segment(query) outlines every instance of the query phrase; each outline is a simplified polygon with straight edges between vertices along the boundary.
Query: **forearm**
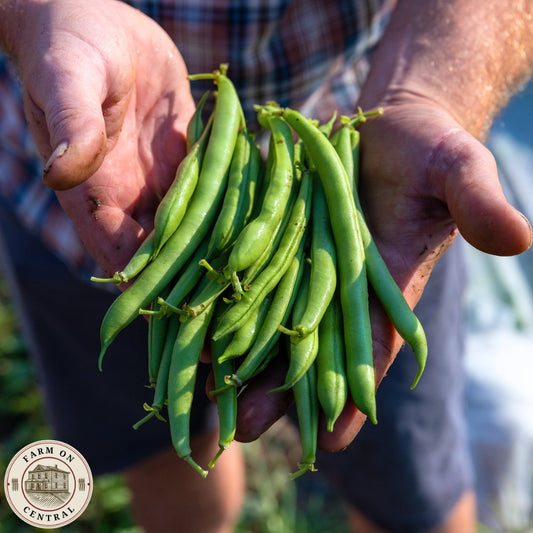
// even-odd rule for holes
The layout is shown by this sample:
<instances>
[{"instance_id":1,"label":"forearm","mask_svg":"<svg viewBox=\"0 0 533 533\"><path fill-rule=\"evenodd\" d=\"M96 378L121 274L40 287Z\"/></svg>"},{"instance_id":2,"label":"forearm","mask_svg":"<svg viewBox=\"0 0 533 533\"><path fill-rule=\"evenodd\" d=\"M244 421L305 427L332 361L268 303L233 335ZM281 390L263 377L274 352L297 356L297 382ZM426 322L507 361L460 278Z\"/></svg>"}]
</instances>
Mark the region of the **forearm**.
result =
<instances>
[{"instance_id":1,"label":"forearm","mask_svg":"<svg viewBox=\"0 0 533 533\"><path fill-rule=\"evenodd\" d=\"M496 113L504 106L510 96L530 75L533 63L533 0L516 0L512 3L495 0L399 0L383 38L374 56L372 68L362 94L360 104L365 109L378 105L393 104L399 96L423 98L433 101L450 113L464 128L477 137L483 137Z\"/></svg>"}]
</instances>

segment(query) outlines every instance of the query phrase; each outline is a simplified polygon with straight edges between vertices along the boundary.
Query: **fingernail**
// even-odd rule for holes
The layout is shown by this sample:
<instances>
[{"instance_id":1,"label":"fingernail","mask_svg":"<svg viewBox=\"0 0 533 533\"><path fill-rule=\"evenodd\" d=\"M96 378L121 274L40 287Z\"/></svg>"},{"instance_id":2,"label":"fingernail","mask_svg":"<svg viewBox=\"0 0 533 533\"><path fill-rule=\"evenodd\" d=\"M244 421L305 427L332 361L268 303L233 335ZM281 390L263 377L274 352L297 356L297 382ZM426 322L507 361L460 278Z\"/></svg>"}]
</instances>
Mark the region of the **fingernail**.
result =
<instances>
[{"instance_id":1,"label":"fingernail","mask_svg":"<svg viewBox=\"0 0 533 533\"><path fill-rule=\"evenodd\" d=\"M43 175L46 175L49 171L54 162L60 157L64 155L67 150L69 145L67 141L63 141L56 147L45 164L43 171Z\"/></svg>"},{"instance_id":2,"label":"fingernail","mask_svg":"<svg viewBox=\"0 0 533 533\"><path fill-rule=\"evenodd\" d=\"M533 244L533 229L529 220L523 213L519 212L527 224L529 229L529 239L528 250Z\"/></svg>"}]
</instances>

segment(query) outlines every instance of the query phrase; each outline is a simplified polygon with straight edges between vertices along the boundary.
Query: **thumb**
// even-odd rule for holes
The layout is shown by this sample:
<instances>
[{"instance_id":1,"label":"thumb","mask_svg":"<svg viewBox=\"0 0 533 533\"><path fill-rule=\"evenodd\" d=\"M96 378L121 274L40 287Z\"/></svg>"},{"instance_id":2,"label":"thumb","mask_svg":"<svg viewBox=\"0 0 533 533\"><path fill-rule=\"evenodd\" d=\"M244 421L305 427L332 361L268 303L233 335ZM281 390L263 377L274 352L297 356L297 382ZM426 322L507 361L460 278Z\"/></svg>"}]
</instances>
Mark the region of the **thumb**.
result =
<instances>
[{"instance_id":1,"label":"thumb","mask_svg":"<svg viewBox=\"0 0 533 533\"><path fill-rule=\"evenodd\" d=\"M126 106L123 98L114 99L113 107L104 115L105 103L102 94L106 94L103 85L98 83L99 77L92 71L92 78L88 68L84 73L69 71L56 72L37 85L27 80L26 87L39 87L34 94L25 94L25 109L29 124L38 147L45 160L42 183L54 190L66 190L80 184L96 172L101 165L109 146L109 139L114 137L120 129Z\"/></svg>"},{"instance_id":2,"label":"thumb","mask_svg":"<svg viewBox=\"0 0 533 533\"><path fill-rule=\"evenodd\" d=\"M73 115L72 117L65 117L66 122L64 127L52 129L50 136L61 140L50 143L53 149L44 166L43 173L43 184L57 191L70 189L84 181L98 170L103 160L106 150L106 137L105 130L99 123L97 117L91 116L82 117Z\"/></svg>"},{"instance_id":3,"label":"thumb","mask_svg":"<svg viewBox=\"0 0 533 533\"><path fill-rule=\"evenodd\" d=\"M474 138L465 132L456 130L439 147L434 159L433 170L433 177L437 176L444 187L443 195L451 215L464 238L473 246L486 253L503 256L517 255L528 249L532 243L532 228L526 217L507 202L500 183L496 162L490 151Z\"/></svg>"}]
</instances>

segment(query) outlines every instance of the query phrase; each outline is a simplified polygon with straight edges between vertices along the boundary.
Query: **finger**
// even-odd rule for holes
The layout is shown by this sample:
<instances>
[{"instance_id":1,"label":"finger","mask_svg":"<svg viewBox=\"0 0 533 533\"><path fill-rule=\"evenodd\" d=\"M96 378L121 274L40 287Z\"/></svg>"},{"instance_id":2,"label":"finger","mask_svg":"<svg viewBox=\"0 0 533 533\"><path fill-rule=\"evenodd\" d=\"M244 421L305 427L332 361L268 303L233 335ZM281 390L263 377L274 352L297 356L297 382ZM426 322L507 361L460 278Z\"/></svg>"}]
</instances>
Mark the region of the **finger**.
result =
<instances>
[{"instance_id":1,"label":"finger","mask_svg":"<svg viewBox=\"0 0 533 533\"><path fill-rule=\"evenodd\" d=\"M441 143L435 152L432 166L430 171L431 179L439 180L443 188L442 193L451 215L464 238L475 247L489 254L506 256L520 254L532 245L532 228L525 216L508 203L500 184L496 163L491 153L475 139L462 130L455 130Z\"/></svg>"},{"instance_id":2,"label":"finger","mask_svg":"<svg viewBox=\"0 0 533 533\"><path fill-rule=\"evenodd\" d=\"M326 427L326 422L323 415L320 420L318 438L318 446L321 450L329 452L337 452L346 448L354 440L367 418L362 412L357 409L352 401L348 400L341 413L335 422L334 432L329 432Z\"/></svg>"},{"instance_id":3,"label":"finger","mask_svg":"<svg viewBox=\"0 0 533 533\"><path fill-rule=\"evenodd\" d=\"M25 78L25 86L33 88L31 93L24 91L24 105L27 118L38 148L45 161L43 180L46 185L55 190L69 189L83 182L98 170L106 154L115 140L123 120L129 97L126 92L108 95L102 70L89 59L83 62L70 57L69 60L39 71L39 84L31 79L33 74ZM85 65L82 70L77 65Z\"/></svg>"},{"instance_id":4,"label":"finger","mask_svg":"<svg viewBox=\"0 0 533 533\"><path fill-rule=\"evenodd\" d=\"M122 270L147 234L146 230L120 207L104 204L97 197L85 192L80 188L75 188L70 190L58 192L58 198L63 209L78 229L78 233L86 249L107 276L111 276L117 271Z\"/></svg>"},{"instance_id":5,"label":"finger","mask_svg":"<svg viewBox=\"0 0 533 533\"><path fill-rule=\"evenodd\" d=\"M103 160L106 148L106 137L105 126L100 103L89 98L73 102L69 101L71 97L63 98L57 94L51 102L46 102L44 110L32 99L26 98L25 104L26 114L38 148L46 162L43 171L43 181L45 185L55 190L66 190L82 182L97 171ZM73 91L77 91L76 87L72 87Z\"/></svg>"},{"instance_id":6,"label":"finger","mask_svg":"<svg viewBox=\"0 0 533 533\"><path fill-rule=\"evenodd\" d=\"M239 395L238 400L236 440L242 442L251 442L255 440L274 424L277 420L283 416L293 401L292 392L270 393L269 391L283 384L287 368L286 361L281 357L277 357L267 369L259 374Z\"/></svg>"}]
</instances>

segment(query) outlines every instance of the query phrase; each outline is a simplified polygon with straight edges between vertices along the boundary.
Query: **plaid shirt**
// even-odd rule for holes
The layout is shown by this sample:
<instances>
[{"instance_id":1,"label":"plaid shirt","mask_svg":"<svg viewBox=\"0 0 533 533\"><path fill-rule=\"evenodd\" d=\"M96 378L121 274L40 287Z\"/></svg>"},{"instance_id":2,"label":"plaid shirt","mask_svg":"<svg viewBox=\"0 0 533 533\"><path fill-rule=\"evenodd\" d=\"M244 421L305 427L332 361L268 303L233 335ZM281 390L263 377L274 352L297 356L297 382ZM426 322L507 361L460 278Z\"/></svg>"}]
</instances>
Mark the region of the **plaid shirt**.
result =
<instances>
[{"instance_id":1,"label":"plaid shirt","mask_svg":"<svg viewBox=\"0 0 533 533\"><path fill-rule=\"evenodd\" d=\"M369 55L380 36L393 4L391 0L184 0L132 0L127 2L156 20L175 41L191 73L212 71L222 63L229 63L229 74L238 91L248 120L254 119L253 104L274 100L284 106L290 105L315 118L329 119L333 110L348 113L354 110L361 84L367 73ZM95 271L95 265L84 249L73 226L61 209L53 192L41 184L42 161L34 146L24 120L21 91L13 71L5 59L0 55L0 203L9 206L25 226L37 235L76 272L84 277ZM191 88L196 99L212 85L195 80Z\"/></svg>"}]
</instances>

